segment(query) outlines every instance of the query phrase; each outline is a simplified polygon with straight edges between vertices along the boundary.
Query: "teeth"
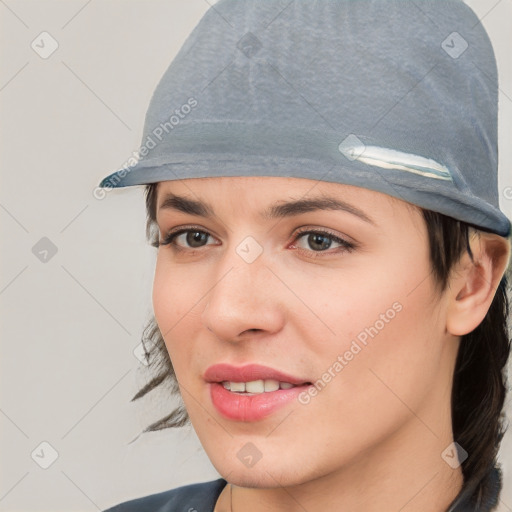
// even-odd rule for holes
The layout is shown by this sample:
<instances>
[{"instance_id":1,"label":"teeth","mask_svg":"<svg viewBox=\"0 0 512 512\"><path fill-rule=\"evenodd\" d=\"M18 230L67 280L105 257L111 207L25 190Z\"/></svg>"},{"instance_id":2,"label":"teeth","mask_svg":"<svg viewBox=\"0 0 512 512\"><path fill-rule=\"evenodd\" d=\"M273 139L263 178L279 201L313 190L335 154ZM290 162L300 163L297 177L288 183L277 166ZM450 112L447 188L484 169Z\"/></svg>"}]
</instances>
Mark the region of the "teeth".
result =
<instances>
[{"instance_id":1,"label":"teeth","mask_svg":"<svg viewBox=\"0 0 512 512\"><path fill-rule=\"evenodd\" d=\"M230 390L234 392L245 392L246 388L245 387L245 383L242 382L238 383L234 382L230 382Z\"/></svg>"},{"instance_id":2,"label":"teeth","mask_svg":"<svg viewBox=\"0 0 512 512\"><path fill-rule=\"evenodd\" d=\"M280 385L279 381L275 380L265 380L264 383L264 391L266 392L270 392L278 390L280 387Z\"/></svg>"},{"instance_id":3,"label":"teeth","mask_svg":"<svg viewBox=\"0 0 512 512\"><path fill-rule=\"evenodd\" d=\"M221 382L224 388L232 392L243 393L245 392L253 394L260 394L264 392L271 392L280 389L289 389L296 386L295 385L287 382L281 382L271 379L266 380L259 380L247 382L233 382L227 381Z\"/></svg>"},{"instance_id":4,"label":"teeth","mask_svg":"<svg viewBox=\"0 0 512 512\"><path fill-rule=\"evenodd\" d=\"M264 386L264 381L262 380L258 380L256 381L252 381L245 383L245 391L249 393L262 393L265 391ZM244 385L243 382L242 385Z\"/></svg>"}]
</instances>

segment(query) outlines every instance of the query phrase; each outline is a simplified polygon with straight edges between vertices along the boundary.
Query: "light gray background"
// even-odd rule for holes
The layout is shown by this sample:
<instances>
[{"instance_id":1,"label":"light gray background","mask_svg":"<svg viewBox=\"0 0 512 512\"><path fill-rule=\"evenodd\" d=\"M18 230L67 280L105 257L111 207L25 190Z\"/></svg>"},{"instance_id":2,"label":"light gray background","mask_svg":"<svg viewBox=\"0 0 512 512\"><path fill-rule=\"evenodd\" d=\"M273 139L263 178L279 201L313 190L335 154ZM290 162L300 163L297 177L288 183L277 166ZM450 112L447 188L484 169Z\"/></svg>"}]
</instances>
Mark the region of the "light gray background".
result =
<instances>
[{"instance_id":1,"label":"light gray background","mask_svg":"<svg viewBox=\"0 0 512 512\"><path fill-rule=\"evenodd\" d=\"M146 435L128 444L141 430L169 407L158 393L141 404L128 402L144 380L139 360L133 354L150 311L155 250L146 244L142 187L115 191L98 201L92 192L102 177L118 168L139 147L146 108L155 86L183 41L209 6L206 0L26 0L0 0L1 34L0 115L2 140L0 214L2 241L0 287L1 314L0 405L0 511L97 511L129 498L218 477L190 428ZM482 19L495 45L501 78L500 111L500 188L502 207L512 217L512 67L510 41L512 0L474 0L469 3ZM512 511L512 432L508 432L501 451L506 483L500 511ZM30 46L45 30L59 43L57 51L44 60ZM58 252L44 256L44 236L51 240ZM59 455L46 470L39 466L52 462L52 449L39 443L48 442ZM52 41L45 39L45 52Z\"/></svg>"}]
</instances>

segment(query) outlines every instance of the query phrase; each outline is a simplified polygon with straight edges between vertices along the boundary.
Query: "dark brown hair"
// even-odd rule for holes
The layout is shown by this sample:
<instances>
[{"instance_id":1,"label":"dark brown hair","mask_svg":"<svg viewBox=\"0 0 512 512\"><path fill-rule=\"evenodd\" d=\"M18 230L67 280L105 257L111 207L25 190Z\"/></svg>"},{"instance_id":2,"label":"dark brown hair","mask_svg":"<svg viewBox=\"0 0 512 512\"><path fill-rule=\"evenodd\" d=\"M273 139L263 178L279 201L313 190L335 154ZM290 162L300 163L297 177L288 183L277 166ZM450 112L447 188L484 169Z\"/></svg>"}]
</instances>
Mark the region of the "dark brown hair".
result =
<instances>
[{"instance_id":1,"label":"dark brown hair","mask_svg":"<svg viewBox=\"0 0 512 512\"><path fill-rule=\"evenodd\" d=\"M511 347L510 335L507 324L509 312L509 303L507 293L507 277L503 276L486 317L476 329L462 337L455 367L451 401L453 437L456 442L468 453L468 457L462 464L465 491L469 491L475 510L480 510L480 505L491 492L490 486L495 485L488 477L490 469L496 466L497 453L505 431L503 407L506 395L506 367ZM421 209L428 233L432 271L441 292L446 288L451 270L465 252L472 258L469 242L472 231L477 237L479 228L432 211ZM142 341L145 348L151 378L131 400L136 400L166 381L171 385L172 393L179 395L179 390L172 365L160 331L153 316L144 330ZM146 233L151 245L158 247L158 232L155 228L157 184L146 185L146 202L147 218ZM167 428L184 426L189 420L182 401L170 414L147 427L144 432L155 431Z\"/></svg>"}]
</instances>

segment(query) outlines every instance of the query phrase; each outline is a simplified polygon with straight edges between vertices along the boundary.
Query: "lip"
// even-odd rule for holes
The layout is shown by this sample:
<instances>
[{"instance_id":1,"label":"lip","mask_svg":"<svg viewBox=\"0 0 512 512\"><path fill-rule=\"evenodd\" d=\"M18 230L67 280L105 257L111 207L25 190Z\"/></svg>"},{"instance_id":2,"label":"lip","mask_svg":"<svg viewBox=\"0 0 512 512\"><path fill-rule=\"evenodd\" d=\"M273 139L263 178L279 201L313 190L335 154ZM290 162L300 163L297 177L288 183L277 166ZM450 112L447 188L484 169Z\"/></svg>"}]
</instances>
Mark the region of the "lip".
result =
<instances>
[{"instance_id":1,"label":"lip","mask_svg":"<svg viewBox=\"0 0 512 512\"><path fill-rule=\"evenodd\" d=\"M266 380L270 379L277 380L281 382L288 382L295 385L301 385L309 382L308 379L304 379L290 375L275 369L265 366L257 364L250 364L239 367L224 363L209 366L204 375L204 379L208 382L216 382L218 383L226 381L239 382L246 382L258 380Z\"/></svg>"},{"instance_id":2,"label":"lip","mask_svg":"<svg viewBox=\"0 0 512 512\"><path fill-rule=\"evenodd\" d=\"M230 420L246 422L254 422L264 419L279 409L297 400L299 395L312 384L305 379L299 378L265 366L254 364L237 367L227 364L218 364L210 367L205 371L204 378L208 384L212 403L219 413ZM296 387L251 395L240 394L229 391L223 387L222 381L243 382L271 379L294 384Z\"/></svg>"}]
</instances>

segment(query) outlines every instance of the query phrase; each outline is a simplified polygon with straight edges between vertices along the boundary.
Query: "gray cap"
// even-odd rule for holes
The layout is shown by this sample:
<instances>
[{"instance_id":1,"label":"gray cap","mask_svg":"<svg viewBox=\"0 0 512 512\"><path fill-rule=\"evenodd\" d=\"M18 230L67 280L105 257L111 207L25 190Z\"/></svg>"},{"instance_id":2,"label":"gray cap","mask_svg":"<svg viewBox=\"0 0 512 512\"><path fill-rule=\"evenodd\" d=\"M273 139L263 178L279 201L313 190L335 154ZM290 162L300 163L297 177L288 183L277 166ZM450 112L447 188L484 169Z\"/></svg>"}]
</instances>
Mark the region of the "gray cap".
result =
<instances>
[{"instance_id":1,"label":"gray cap","mask_svg":"<svg viewBox=\"0 0 512 512\"><path fill-rule=\"evenodd\" d=\"M495 57L487 34L473 11L459 0L221 0L207 11L161 79L149 104L141 147L123 168L103 179L99 187L112 188L181 179L228 176L270 176L303 178L358 186L378 191L504 236L510 233L511 223L499 208L497 130L498 84Z\"/></svg>"}]
</instances>

